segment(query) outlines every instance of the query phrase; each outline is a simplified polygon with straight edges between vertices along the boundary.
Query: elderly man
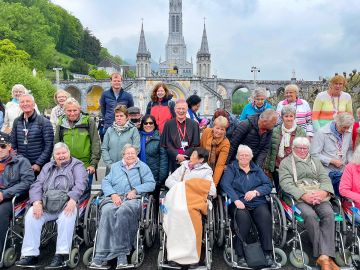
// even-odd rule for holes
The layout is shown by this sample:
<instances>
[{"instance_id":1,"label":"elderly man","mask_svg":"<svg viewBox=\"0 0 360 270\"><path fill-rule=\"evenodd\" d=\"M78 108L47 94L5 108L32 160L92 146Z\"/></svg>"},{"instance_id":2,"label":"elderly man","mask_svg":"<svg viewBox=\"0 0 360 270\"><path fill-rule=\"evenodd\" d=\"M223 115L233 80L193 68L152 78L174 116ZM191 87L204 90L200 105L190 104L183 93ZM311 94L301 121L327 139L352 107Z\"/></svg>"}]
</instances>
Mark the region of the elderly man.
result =
<instances>
[{"instance_id":1,"label":"elderly man","mask_svg":"<svg viewBox=\"0 0 360 270\"><path fill-rule=\"evenodd\" d=\"M43 165L50 161L53 146L54 136L53 129L50 121L36 112L35 107L35 101L33 96L29 94L25 94L20 96L19 100L21 109L23 112L19 117L14 120L11 136L12 144L12 148L29 160L32 166L33 171L37 174L39 173Z\"/></svg>"},{"instance_id":2,"label":"elderly man","mask_svg":"<svg viewBox=\"0 0 360 270\"><path fill-rule=\"evenodd\" d=\"M9 222L12 214L12 198L16 195L26 194L35 179L34 173L28 160L20 155L16 155L15 151L11 151L10 137L5 133L0 132L0 214L1 218L0 227L0 254L1 254L7 230L9 226Z\"/></svg>"},{"instance_id":3,"label":"elderly man","mask_svg":"<svg viewBox=\"0 0 360 270\"><path fill-rule=\"evenodd\" d=\"M132 107L128 108L128 112L130 121L139 129L140 129L141 122L142 116L140 109L140 108L133 106L135 107Z\"/></svg>"},{"instance_id":4,"label":"elderly man","mask_svg":"<svg viewBox=\"0 0 360 270\"><path fill-rule=\"evenodd\" d=\"M272 134L272 130L277 122L277 115L275 111L271 109L266 109L263 113L250 116L245 120L240 121L237 127L234 131L231 138L230 145L230 149L226 164L229 164L233 160L234 160L237 149L240 144L246 145L250 147L253 153L253 160L258 166L262 167L269 150Z\"/></svg>"},{"instance_id":5,"label":"elderly man","mask_svg":"<svg viewBox=\"0 0 360 270\"><path fill-rule=\"evenodd\" d=\"M339 195L339 183L345 166L351 158L353 152L352 149L352 133L351 128L354 122L354 119L352 115L346 113L336 114L333 121L329 123L319 130L313 140L311 146L311 155L320 159L334 186L335 194Z\"/></svg>"},{"instance_id":6,"label":"elderly man","mask_svg":"<svg viewBox=\"0 0 360 270\"><path fill-rule=\"evenodd\" d=\"M280 185L283 191L293 196L296 202L296 206L301 212L301 214L304 219L304 224L312 243L314 257L318 257L316 263L321 266L321 269L335 270L339 269L331 257L335 257L335 227L334 214L329 200L330 194L334 193L332 185L326 171L319 160L313 157L309 153L310 143L308 139L304 137L296 137L293 142L293 149L292 154L285 158L280 164L279 171Z\"/></svg>"},{"instance_id":7,"label":"elderly man","mask_svg":"<svg viewBox=\"0 0 360 270\"><path fill-rule=\"evenodd\" d=\"M122 76L118 73L113 73L111 76L111 86L109 90L103 92L99 102L100 102L101 112L104 119L104 129L103 133L105 134L107 128L113 124L114 120L114 110L117 105L123 105L128 108L134 106L133 98L131 94L127 92L122 89Z\"/></svg>"},{"instance_id":8,"label":"elderly man","mask_svg":"<svg viewBox=\"0 0 360 270\"><path fill-rule=\"evenodd\" d=\"M195 147L199 146L200 142L200 135L199 128L198 124L194 121L186 117L188 106L184 99L180 99L176 101L175 107L175 111L176 117L166 122L163 132L161 136L161 146L167 150L170 171L173 172L179 167L181 162L190 157L192 152Z\"/></svg>"},{"instance_id":9,"label":"elderly man","mask_svg":"<svg viewBox=\"0 0 360 270\"><path fill-rule=\"evenodd\" d=\"M65 116L60 117L55 132L54 143L63 142L69 147L71 156L81 160L84 164L87 171L89 172L90 176L89 180L91 182L93 174L99 162L101 153L100 146L100 140L95 120L87 114L82 112L80 104L73 98L68 98L64 104Z\"/></svg>"},{"instance_id":10,"label":"elderly man","mask_svg":"<svg viewBox=\"0 0 360 270\"><path fill-rule=\"evenodd\" d=\"M337 75L332 77L330 81L329 90L321 92L317 95L313 105L313 109L312 118L315 132L333 120L336 114L342 112L346 112L350 114L353 112L352 105L352 100L350 94L342 91L346 84L346 80L342 75Z\"/></svg>"}]
</instances>

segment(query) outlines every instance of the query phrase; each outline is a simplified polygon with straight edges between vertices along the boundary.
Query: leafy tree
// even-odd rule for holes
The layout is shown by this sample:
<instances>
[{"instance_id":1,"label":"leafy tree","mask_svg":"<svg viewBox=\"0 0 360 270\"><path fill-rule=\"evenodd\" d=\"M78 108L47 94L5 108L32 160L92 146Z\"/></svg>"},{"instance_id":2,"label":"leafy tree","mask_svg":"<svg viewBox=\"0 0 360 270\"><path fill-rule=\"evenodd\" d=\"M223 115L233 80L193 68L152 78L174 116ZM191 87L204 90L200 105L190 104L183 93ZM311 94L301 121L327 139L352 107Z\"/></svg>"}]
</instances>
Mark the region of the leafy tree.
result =
<instances>
[{"instance_id":1,"label":"leafy tree","mask_svg":"<svg viewBox=\"0 0 360 270\"><path fill-rule=\"evenodd\" d=\"M85 59L80 58L76 58L70 63L69 70L74 73L84 74L88 74L89 69L89 65L83 60Z\"/></svg>"},{"instance_id":2,"label":"leafy tree","mask_svg":"<svg viewBox=\"0 0 360 270\"><path fill-rule=\"evenodd\" d=\"M136 76L136 74L134 70L126 70L125 73L125 77L130 78L135 78Z\"/></svg>"},{"instance_id":3,"label":"leafy tree","mask_svg":"<svg viewBox=\"0 0 360 270\"><path fill-rule=\"evenodd\" d=\"M0 40L0 63L8 62L12 62L16 61L24 63L26 65L28 64L30 57L30 56L26 51L22 50L18 50L16 49L16 45L13 43L8 39L3 39L5 40Z\"/></svg>"},{"instance_id":4,"label":"leafy tree","mask_svg":"<svg viewBox=\"0 0 360 270\"><path fill-rule=\"evenodd\" d=\"M88 75L96 79L96 80L109 79L110 75L104 70L101 70L93 69L91 70L90 70Z\"/></svg>"},{"instance_id":5,"label":"leafy tree","mask_svg":"<svg viewBox=\"0 0 360 270\"><path fill-rule=\"evenodd\" d=\"M100 58L99 56L101 49L101 44L99 40L94 36L91 33L89 29L85 29L82 39L81 44L81 55L83 59L87 62L91 64L95 64L99 63Z\"/></svg>"}]
</instances>

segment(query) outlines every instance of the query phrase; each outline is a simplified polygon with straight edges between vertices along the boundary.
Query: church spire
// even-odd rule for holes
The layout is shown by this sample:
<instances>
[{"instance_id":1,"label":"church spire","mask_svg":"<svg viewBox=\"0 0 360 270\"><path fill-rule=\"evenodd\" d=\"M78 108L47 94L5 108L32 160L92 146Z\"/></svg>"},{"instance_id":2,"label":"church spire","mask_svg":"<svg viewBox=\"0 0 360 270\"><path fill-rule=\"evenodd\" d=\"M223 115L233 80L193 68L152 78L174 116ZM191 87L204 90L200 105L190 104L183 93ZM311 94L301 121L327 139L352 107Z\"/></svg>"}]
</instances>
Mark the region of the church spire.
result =
<instances>
[{"instance_id":1,"label":"church spire","mask_svg":"<svg viewBox=\"0 0 360 270\"><path fill-rule=\"evenodd\" d=\"M201 46L199 51L198 54L200 53L201 54L209 54L209 51L207 38L205 22L205 18L204 21L204 25L202 39Z\"/></svg>"},{"instance_id":2,"label":"church spire","mask_svg":"<svg viewBox=\"0 0 360 270\"><path fill-rule=\"evenodd\" d=\"M142 22L140 38L139 43L138 49L137 56L140 55L145 55L149 54L150 56L150 52L147 50L145 38L143 27L143 22Z\"/></svg>"},{"instance_id":3,"label":"church spire","mask_svg":"<svg viewBox=\"0 0 360 270\"><path fill-rule=\"evenodd\" d=\"M210 78L211 58L211 53L210 55L208 44L206 30L205 21L205 17L204 19L204 27L203 32L201 45L200 49L197 53L197 75L200 77Z\"/></svg>"},{"instance_id":4,"label":"church spire","mask_svg":"<svg viewBox=\"0 0 360 270\"><path fill-rule=\"evenodd\" d=\"M136 63L136 76L139 77L147 77L151 76L151 64L150 62L151 54L147 49L146 45L144 32L143 27L143 23L142 21L140 38L138 50L136 57L137 58Z\"/></svg>"}]
</instances>

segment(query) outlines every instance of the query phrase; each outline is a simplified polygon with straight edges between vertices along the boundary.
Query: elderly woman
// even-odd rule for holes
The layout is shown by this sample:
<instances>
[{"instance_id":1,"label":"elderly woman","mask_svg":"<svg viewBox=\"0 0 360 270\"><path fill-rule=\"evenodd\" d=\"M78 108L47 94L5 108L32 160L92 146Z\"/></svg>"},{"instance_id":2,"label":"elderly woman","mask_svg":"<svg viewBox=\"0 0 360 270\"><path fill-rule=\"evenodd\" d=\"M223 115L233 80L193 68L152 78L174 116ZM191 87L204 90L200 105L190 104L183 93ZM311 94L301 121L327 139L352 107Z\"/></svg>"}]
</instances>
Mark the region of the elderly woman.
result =
<instances>
[{"instance_id":1,"label":"elderly woman","mask_svg":"<svg viewBox=\"0 0 360 270\"><path fill-rule=\"evenodd\" d=\"M228 125L228 121L224 116L220 116L215 119L213 124L213 128L206 128L204 131L200 141L200 146L204 148L209 151L209 156L208 163L211 168L214 172L213 178L216 186L217 186L223 173L225 166L230 147L230 143L226 137L226 129Z\"/></svg>"},{"instance_id":2,"label":"elderly woman","mask_svg":"<svg viewBox=\"0 0 360 270\"><path fill-rule=\"evenodd\" d=\"M161 83L156 84L152 92L151 97L151 101L147 104L146 114L150 114L155 117L157 126L158 124L160 134L162 133L165 123L169 120L175 117L175 113L174 108L175 104L172 100L171 102L172 96L170 92L165 83L159 82Z\"/></svg>"},{"instance_id":3,"label":"elderly woman","mask_svg":"<svg viewBox=\"0 0 360 270\"><path fill-rule=\"evenodd\" d=\"M124 145L129 143L136 146L138 149L140 146L140 137L139 133L137 129L134 125L129 119L128 112L126 106L118 105L115 109L114 113L115 115L115 120L112 126L109 127L105 133L103 142L101 148L102 154L102 158L107 167L106 172L107 174L110 170L110 166L114 163L120 161L122 158L123 149Z\"/></svg>"},{"instance_id":4,"label":"elderly woman","mask_svg":"<svg viewBox=\"0 0 360 270\"><path fill-rule=\"evenodd\" d=\"M292 146L293 140L297 137L305 137L306 133L304 129L296 124L296 110L293 106L289 105L285 105L281 111L281 116L282 124L274 128L272 134L270 150L266 159L265 168L272 176L276 189L279 190L279 182L278 169L281 162L284 158L291 154L292 150Z\"/></svg>"},{"instance_id":5,"label":"elderly woman","mask_svg":"<svg viewBox=\"0 0 360 270\"><path fill-rule=\"evenodd\" d=\"M299 98L299 87L295 84L290 84L285 87L285 100L279 102L276 110L280 117L282 115L281 113L284 106L290 105L295 108L296 124L304 129L306 133L306 136L311 137L313 136L312 113L312 111L307 101Z\"/></svg>"},{"instance_id":6,"label":"elderly woman","mask_svg":"<svg viewBox=\"0 0 360 270\"><path fill-rule=\"evenodd\" d=\"M321 92L317 95L313 105L313 110L312 117L314 130L317 131L333 120L335 115L342 112L353 113L352 104L352 100L350 94L342 91L346 84L346 80L342 75L337 75L331 78L328 90Z\"/></svg>"},{"instance_id":7,"label":"elderly woman","mask_svg":"<svg viewBox=\"0 0 360 270\"><path fill-rule=\"evenodd\" d=\"M71 95L67 92L64 90L60 89L56 91L56 92L54 95L54 100L57 105L51 110L50 121L52 125L54 130L56 129L56 125L58 124L58 120L61 116L65 115L65 112L63 106L65 102Z\"/></svg>"},{"instance_id":8,"label":"elderly woman","mask_svg":"<svg viewBox=\"0 0 360 270\"><path fill-rule=\"evenodd\" d=\"M339 188L339 184L343 169L350 159L352 154L352 134L350 129L354 123L354 119L352 115L345 113L335 115L334 120L319 130L313 140L311 146L311 154L322 162L333 184L335 192L338 196Z\"/></svg>"},{"instance_id":9,"label":"elderly woman","mask_svg":"<svg viewBox=\"0 0 360 270\"><path fill-rule=\"evenodd\" d=\"M70 152L66 144L60 142L54 145L53 154L54 160L46 164L42 169L36 181L31 187L29 192L30 202L32 204L25 217L25 233L21 252L22 258L15 265L24 267L38 264L39 249L42 227L45 222L56 220L57 226L57 233L56 252L49 267L59 267L64 266L64 262L68 255L72 243L74 228L77 216L77 203L87 186L87 173L82 162L77 159L70 156Z\"/></svg>"},{"instance_id":10,"label":"elderly woman","mask_svg":"<svg viewBox=\"0 0 360 270\"><path fill-rule=\"evenodd\" d=\"M267 92L265 88L259 87L255 89L254 90L252 94L252 102L247 104L243 109L241 114L239 118L241 119L239 120L244 120L248 118L248 116L250 116L256 114L260 114L266 110L267 109L271 109L272 105L267 101Z\"/></svg>"},{"instance_id":11,"label":"elderly woman","mask_svg":"<svg viewBox=\"0 0 360 270\"><path fill-rule=\"evenodd\" d=\"M122 150L122 159L112 165L110 172L102 181L102 189L106 198L102 203L100 223L99 224L95 249L95 255L90 267L101 268L111 259L117 258L117 269L128 265L127 256L132 250L138 227L138 223L141 213L141 200L138 195L154 191L155 186L155 182L150 169L146 164L137 158L137 149L134 145L126 144Z\"/></svg>"},{"instance_id":12,"label":"elderly woman","mask_svg":"<svg viewBox=\"0 0 360 270\"><path fill-rule=\"evenodd\" d=\"M235 250L239 258L238 265L246 267L246 262L244 258L241 238L246 240L251 228L253 221L259 233L262 248L269 265L273 265L272 254L272 227L268 225L272 222L270 210L265 195L269 195L272 189L272 184L261 168L252 161L253 155L251 148L245 145L239 145L236 157L237 159L227 166L220 182L221 189L227 194L231 201L229 208L230 213L239 230L238 231L241 237L237 236L235 244Z\"/></svg>"},{"instance_id":13,"label":"elderly woman","mask_svg":"<svg viewBox=\"0 0 360 270\"><path fill-rule=\"evenodd\" d=\"M316 263L321 266L321 270L338 270L339 268L335 263L331 257L335 257L335 227L334 214L329 200L330 194L334 194L333 187L326 171L319 160L309 154L310 144L309 140L304 137L298 137L294 139L292 148L293 148L292 154L285 158L280 164L279 171L280 186L283 191L291 195L296 202L296 207L301 210L301 214L304 219L304 224L313 246L313 254L317 259Z\"/></svg>"},{"instance_id":14,"label":"elderly woman","mask_svg":"<svg viewBox=\"0 0 360 270\"><path fill-rule=\"evenodd\" d=\"M339 189L341 196L348 198L354 201L356 207L360 210L360 187L359 183L360 177L360 146L357 146L353 154L351 161L346 165L342 175L340 184ZM358 223L360 222L360 215L356 212L355 218Z\"/></svg>"}]
</instances>

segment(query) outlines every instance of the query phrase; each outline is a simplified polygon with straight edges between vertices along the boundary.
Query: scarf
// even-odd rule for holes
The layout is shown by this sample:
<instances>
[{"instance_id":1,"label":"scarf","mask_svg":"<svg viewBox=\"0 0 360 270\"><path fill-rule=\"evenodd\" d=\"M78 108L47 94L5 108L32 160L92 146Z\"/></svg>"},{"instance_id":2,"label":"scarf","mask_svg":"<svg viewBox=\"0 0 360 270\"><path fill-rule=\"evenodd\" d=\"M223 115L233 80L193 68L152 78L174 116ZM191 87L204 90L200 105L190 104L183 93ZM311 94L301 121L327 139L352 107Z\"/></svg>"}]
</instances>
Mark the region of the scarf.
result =
<instances>
[{"instance_id":1,"label":"scarf","mask_svg":"<svg viewBox=\"0 0 360 270\"><path fill-rule=\"evenodd\" d=\"M14 98L12 98L12 102L16 104L20 104L19 103L18 99Z\"/></svg>"},{"instance_id":2,"label":"scarf","mask_svg":"<svg viewBox=\"0 0 360 270\"><path fill-rule=\"evenodd\" d=\"M209 158L209 165L213 171L215 170L216 160L216 151L217 141L216 139L212 139L211 146L211 148Z\"/></svg>"},{"instance_id":3,"label":"scarf","mask_svg":"<svg viewBox=\"0 0 360 270\"><path fill-rule=\"evenodd\" d=\"M190 171L194 169L198 168L202 166L202 164L200 163L193 164L189 162L188 164L187 164Z\"/></svg>"},{"instance_id":4,"label":"scarf","mask_svg":"<svg viewBox=\"0 0 360 270\"><path fill-rule=\"evenodd\" d=\"M112 126L118 135L120 136L129 129L133 126L135 126L131 123L132 122L128 120L123 126L119 125L114 121L113 125Z\"/></svg>"},{"instance_id":5,"label":"scarf","mask_svg":"<svg viewBox=\"0 0 360 270\"><path fill-rule=\"evenodd\" d=\"M190 118L190 119L194 120L194 116L199 124L202 120L196 113L197 112L193 112L189 107L188 111Z\"/></svg>"},{"instance_id":6,"label":"scarf","mask_svg":"<svg viewBox=\"0 0 360 270\"><path fill-rule=\"evenodd\" d=\"M252 106L256 113L257 114L259 114L265 111L267 105L267 101L265 101L263 105L261 107L257 107L255 104L255 102L252 103Z\"/></svg>"},{"instance_id":7,"label":"scarf","mask_svg":"<svg viewBox=\"0 0 360 270\"><path fill-rule=\"evenodd\" d=\"M340 145L342 144L342 140L343 134L339 133L337 129L336 128L336 124L334 120L332 123L331 121L330 128L330 129L333 134L337 140Z\"/></svg>"},{"instance_id":8,"label":"scarf","mask_svg":"<svg viewBox=\"0 0 360 270\"><path fill-rule=\"evenodd\" d=\"M299 157L300 156L296 155L294 151L292 153L294 157L302 161L307 162L307 161L310 156L309 152L306 157L304 159Z\"/></svg>"},{"instance_id":9,"label":"scarf","mask_svg":"<svg viewBox=\"0 0 360 270\"><path fill-rule=\"evenodd\" d=\"M138 156L142 162L146 163L146 142L148 142L153 135L155 131L154 129L153 131L148 133L149 132L141 131L140 132L141 137L140 140L140 152Z\"/></svg>"},{"instance_id":10,"label":"scarf","mask_svg":"<svg viewBox=\"0 0 360 270\"><path fill-rule=\"evenodd\" d=\"M60 105L58 105L54 108L55 110L55 114L57 118L61 117L61 116L65 115L65 113L63 107L60 107Z\"/></svg>"},{"instance_id":11,"label":"scarf","mask_svg":"<svg viewBox=\"0 0 360 270\"><path fill-rule=\"evenodd\" d=\"M290 129L286 129L284 124L282 124L281 129L282 134L282 138L280 143L278 155L281 159L282 158L285 156L285 147L290 147L291 132L295 131L297 126L295 120L293 124L293 125Z\"/></svg>"}]
</instances>

